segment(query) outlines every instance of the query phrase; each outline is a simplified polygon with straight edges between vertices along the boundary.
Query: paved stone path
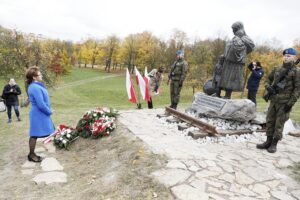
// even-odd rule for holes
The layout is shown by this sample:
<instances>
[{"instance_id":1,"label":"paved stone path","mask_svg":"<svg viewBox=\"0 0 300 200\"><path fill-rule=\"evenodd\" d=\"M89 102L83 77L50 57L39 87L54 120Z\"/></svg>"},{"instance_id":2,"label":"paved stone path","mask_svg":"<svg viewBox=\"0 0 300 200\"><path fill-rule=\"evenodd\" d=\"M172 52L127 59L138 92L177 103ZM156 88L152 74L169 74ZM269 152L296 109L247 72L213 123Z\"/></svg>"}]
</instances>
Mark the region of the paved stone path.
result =
<instances>
[{"instance_id":1,"label":"paved stone path","mask_svg":"<svg viewBox=\"0 0 300 200\"><path fill-rule=\"evenodd\" d=\"M119 120L123 124L138 137L145 142L154 153L166 155L169 160L165 168L151 174L159 181L171 189L172 192L177 199L188 200L206 200L210 199L221 200L225 199L234 200L267 199L293 200L300 199L300 184L287 175L285 168L296 162L300 162L300 139L286 135L283 140L278 145L278 153L271 154L264 150L259 150L255 148L255 144L262 142L254 138L248 141L236 143L214 144L201 145L193 140L185 137L175 128L171 128L162 124L160 120L156 118L156 114L164 114L164 109L159 109L147 110L140 110L122 111Z\"/></svg>"},{"instance_id":2,"label":"paved stone path","mask_svg":"<svg viewBox=\"0 0 300 200\"><path fill-rule=\"evenodd\" d=\"M47 184L58 183L66 183L67 181L67 174L63 172L63 168L57 160L57 159L53 157L55 152L55 145L54 147L52 142L44 146L38 140L37 144L36 153L44 158L41 163L36 163L27 161L22 165L22 169L21 170L23 175L27 176L32 179L35 183L39 184L43 183Z\"/></svg>"}]
</instances>

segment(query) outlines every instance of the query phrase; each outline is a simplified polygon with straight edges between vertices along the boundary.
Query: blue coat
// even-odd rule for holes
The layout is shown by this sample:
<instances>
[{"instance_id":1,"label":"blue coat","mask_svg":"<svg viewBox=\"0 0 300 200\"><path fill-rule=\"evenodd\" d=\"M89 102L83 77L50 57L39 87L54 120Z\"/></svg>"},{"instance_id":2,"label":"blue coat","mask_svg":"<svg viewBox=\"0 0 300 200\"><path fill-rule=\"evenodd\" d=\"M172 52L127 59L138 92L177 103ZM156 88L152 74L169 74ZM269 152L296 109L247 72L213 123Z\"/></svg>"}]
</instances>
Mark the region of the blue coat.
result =
<instances>
[{"instance_id":1,"label":"blue coat","mask_svg":"<svg viewBox=\"0 0 300 200\"><path fill-rule=\"evenodd\" d=\"M30 122L30 126L29 135L31 136L40 137L44 137L49 135L54 132L55 128L51 118L52 110L50 105L50 101L48 93L46 88L42 83L38 82L33 82L29 85L28 89L28 93L31 104L31 108L29 114Z\"/></svg>"},{"instance_id":2,"label":"blue coat","mask_svg":"<svg viewBox=\"0 0 300 200\"><path fill-rule=\"evenodd\" d=\"M250 90L258 90L259 85L260 81L264 74L264 73L263 69L259 67L254 70L252 70L252 72L248 80L247 85L247 89Z\"/></svg>"}]
</instances>

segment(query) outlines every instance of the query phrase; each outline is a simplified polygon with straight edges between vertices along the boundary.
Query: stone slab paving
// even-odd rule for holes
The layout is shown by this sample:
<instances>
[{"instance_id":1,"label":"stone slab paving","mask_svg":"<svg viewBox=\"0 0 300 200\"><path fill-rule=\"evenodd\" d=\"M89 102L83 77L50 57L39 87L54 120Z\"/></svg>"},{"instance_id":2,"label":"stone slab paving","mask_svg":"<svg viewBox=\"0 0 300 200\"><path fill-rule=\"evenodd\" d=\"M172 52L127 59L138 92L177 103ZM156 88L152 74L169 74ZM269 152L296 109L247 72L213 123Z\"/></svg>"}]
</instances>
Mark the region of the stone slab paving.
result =
<instances>
[{"instance_id":1,"label":"stone slab paving","mask_svg":"<svg viewBox=\"0 0 300 200\"><path fill-rule=\"evenodd\" d=\"M21 173L24 175L33 177L32 180L37 184L46 183L44 184L65 183L67 182L67 174L63 171L63 167L55 157L53 157L55 152L55 145L54 147L52 143L50 143L46 145L45 146L41 144L42 139L39 139L37 143L36 151L35 151L39 156L43 157L42 163L38 163L26 161L21 167ZM48 155L51 154L51 157Z\"/></svg>"},{"instance_id":2,"label":"stone slab paving","mask_svg":"<svg viewBox=\"0 0 300 200\"><path fill-rule=\"evenodd\" d=\"M44 182L47 184L56 183L66 183L67 181L67 177L66 173L62 172L51 171L53 172L49 172L41 173L37 175L32 180L38 184L40 184Z\"/></svg>"},{"instance_id":3,"label":"stone slab paving","mask_svg":"<svg viewBox=\"0 0 300 200\"><path fill-rule=\"evenodd\" d=\"M235 142L223 144L201 144L187 137L175 128L163 124L155 115L164 113L164 109L157 109L149 110L140 110L122 111L119 120L122 123L134 134L146 143L154 153L166 155L169 160L166 167L157 171L152 174L157 180L169 187L175 197L182 200L195 199L227 199L232 200L269 199L292 200L300 199L300 184L290 177L284 169L300 161L300 138L285 135L283 141L279 142L278 147L278 152L274 154L270 154L264 150L259 150L255 148L256 144L262 140L258 138L252 138L243 142Z\"/></svg>"},{"instance_id":4,"label":"stone slab paving","mask_svg":"<svg viewBox=\"0 0 300 200\"><path fill-rule=\"evenodd\" d=\"M20 171L23 173L21 174L26 175L32 175L33 173L33 169L24 169Z\"/></svg>"},{"instance_id":5,"label":"stone slab paving","mask_svg":"<svg viewBox=\"0 0 300 200\"><path fill-rule=\"evenodd\" d=\"M49 157L44 159L43 160L41 163L41 166L43 171L59 171L63 170L63 168L57 160L57 159L52 157Z\"/></svg>"}]
</instances>

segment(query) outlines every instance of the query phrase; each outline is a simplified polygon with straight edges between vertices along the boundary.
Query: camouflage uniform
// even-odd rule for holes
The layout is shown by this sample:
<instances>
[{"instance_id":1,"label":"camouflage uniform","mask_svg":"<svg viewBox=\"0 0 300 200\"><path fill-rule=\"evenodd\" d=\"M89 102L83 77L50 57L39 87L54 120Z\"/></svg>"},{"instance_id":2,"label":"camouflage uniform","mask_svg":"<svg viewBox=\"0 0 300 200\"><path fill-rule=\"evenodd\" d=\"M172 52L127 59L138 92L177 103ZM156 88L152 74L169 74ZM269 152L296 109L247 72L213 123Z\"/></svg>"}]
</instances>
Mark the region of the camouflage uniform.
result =
<instances>
[{"instance_id":1,"label":"camouflage uniform","mask_svg":"<svg viewBox=\"0 0 300 200\"><path fill-rule=\"evenodd\" d=\"M277 81L283 72L284 74L288 67L292 67L287 75L284 80L284 89L277 89L276 92L277 94L272 96L270 104L268 110L267 117L266 132L267 136L271 136L273 139L280 140L282 139L282 133L284 124L289 118L290 111L286 112L285 110L285 106L292 107L297 101L300 95L300 71L295 65L287 64L283 64L283 66L278 68L273 69L273 70L267 78L266 87L267 88L271 86L273 82L277 82Z\"/></svg>"},{"instance_id":2,"label":"camouflage uniform","mask_svg":"<svg viewBox=\"0 0 300 200\"><path fill-rule=\"evenodd\" d=\"M153 105L152 96L159 93L159 88L161 83L163 79L162 71L156 70L158 69L153 69L148 75L150 79L149 82L149 84L148 91L150 95L150 100L146 103L148 103L148 108L151 109L153 108Z\"/></svg>"},{"instance_id":3,"label":"camouflage uniform","mask_svg":"<svg viewBox=\"0 0 300 200\"><path fill-rule=\"evenodd\" d=\"M171 81L170 87L171 101L171 107L175 109L177 108L177 103L178 105L180 97L180 93L183 83L183 82L186 76L188 67L188 63L185 60L181 59L177 59L179 60L175 61L171 68L170 75L169 73L169 78Z\"/></svg>"}]
</instances>

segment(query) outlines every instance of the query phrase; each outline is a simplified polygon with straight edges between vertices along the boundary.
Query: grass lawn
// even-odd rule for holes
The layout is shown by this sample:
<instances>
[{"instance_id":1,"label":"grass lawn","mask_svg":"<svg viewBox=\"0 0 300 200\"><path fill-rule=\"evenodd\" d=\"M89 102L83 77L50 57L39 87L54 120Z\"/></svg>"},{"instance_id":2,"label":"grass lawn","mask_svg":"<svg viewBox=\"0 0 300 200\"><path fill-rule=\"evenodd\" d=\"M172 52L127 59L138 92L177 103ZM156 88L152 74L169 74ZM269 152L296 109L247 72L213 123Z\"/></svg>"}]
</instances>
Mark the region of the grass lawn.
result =
<instances>
[{"instance_id":1,"label":"grass lawn","mask_svg":"<svg viewBox=\"0 0 300 200\"><path fill-rule=\"evenodd\" d=\"M119 76L111 78L101 79L90 82L84 83L75 87L71 87L54 90L50 90L53 107L58 108L64 108L73 107L75 105L92 108L96 106L108 106L113 107L119 109L132 109L136 108L136 105L129 102L126 91L125 80L125 71L124 73L114 74ZM71 74L64 76L61 81L61 84L84 80L91 78L99 77L103 77L112 75L113 74L100 72L96 70L84 69L77 69L79 68L73 70ZM153 97L154 107L161 107L166 106L170 104L169 90L169 86L166 85L166 80L162 83L161 91L161 95ZM181 95L181 105L187 105L191 102L192 98L192 90L188 88L183 88ZM147 109L147 103L141 99L142 107ZM139 90L136 84L135 87L138 97L140 97Z\"/></svg>"}]
</instances>

